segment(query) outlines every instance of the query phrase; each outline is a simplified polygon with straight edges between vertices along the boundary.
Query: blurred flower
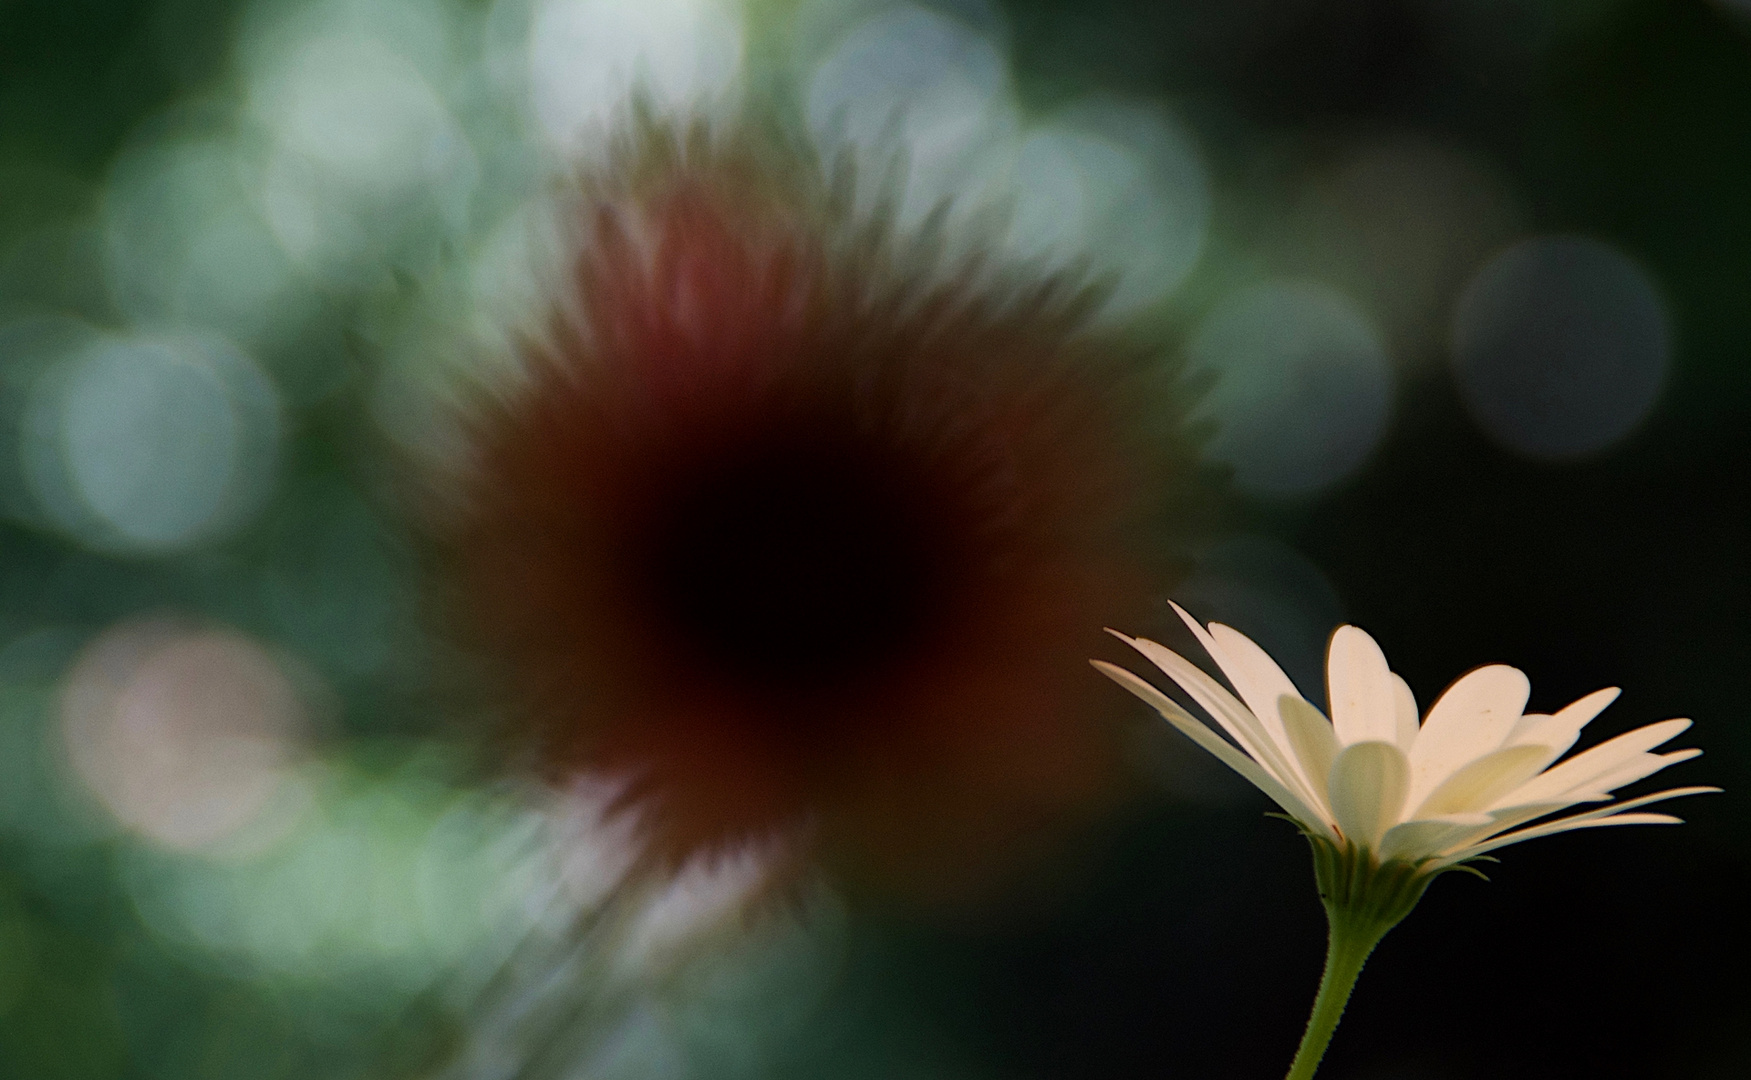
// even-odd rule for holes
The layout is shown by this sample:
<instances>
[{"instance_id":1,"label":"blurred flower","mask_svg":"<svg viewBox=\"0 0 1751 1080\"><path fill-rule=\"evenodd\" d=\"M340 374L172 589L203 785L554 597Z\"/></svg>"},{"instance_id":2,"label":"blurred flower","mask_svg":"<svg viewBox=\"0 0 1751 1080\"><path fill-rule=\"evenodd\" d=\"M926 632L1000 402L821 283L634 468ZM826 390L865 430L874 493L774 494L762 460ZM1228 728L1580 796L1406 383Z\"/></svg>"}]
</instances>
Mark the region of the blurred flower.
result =
<instances>
[{"instance_id":1,"label":"blurred flower","mask_svg":"<svg viewBox=\"0 0 1751 1080\"><path fill-rule=\"evenodd\" d=\"M677 132L647 123L577 195L575 254L545 330L526 347L518 377L489 388L467 412L466 462L439 484L449 610L467 642L502 674L545 768L560 776L585 771L625 777L654 861L672 869L696 854L784 836L814 841L852 875L908 890L951 894L1027 849L1110 788L1117 755L1099 700L1077 675L1092 626L1140 612L1138 599L1169 582L1173 499L1195 506L1175 389L1142 349L1087 322L1095 298L1071 283L1010 281L985 258L948 264L932 253L941 231L899 237L883 215L859 215L848 177L821 178L810 154L785 152L743 130Z\"/></svg>"},{"instance_id":2,"label":"blurred flower","mask_svg":"<svg viewBox=\"0 0 1751 1080\"><path fill-rule=\"evenodd\" d=\"M1175 604L1175 610L1240 694L1239 700L1189 661L1156 642L1119 635L1171 678L1216 720L1233 745L1132 672L1098 660L1094 666L1156 709L1168 721L1268 795L1306 833L1314 849L1316 877L1332 930L1327 968L1306 1037L1289 1077L1312 1077L1364 961L1382 936L1410 912L1434 877L1509 844L1574 829L1616 825L1681 823L1669 814L1628 812L1673 797L1721 790L1710 786L1675 788L1538 824L1515 828L1581 804L1609 801L1613 790L1702 753L1694 748L1655 755L1652 750L1691 726L1688 719L1669 720L1632 730L1551 767L1576 741L1582 728L1617 697L1617 688L1596 691L1552 715L1524 714L1530 683L1520 670L1500 664L1475 668L1446 689L1419 726L1415 697L1370 636L1355 626L1340 626L1329 643L1326 673L1330 720L1302 696L1276 663L1247 636L1215 622L1204 628Z\"/></svg>"}]
</instances>

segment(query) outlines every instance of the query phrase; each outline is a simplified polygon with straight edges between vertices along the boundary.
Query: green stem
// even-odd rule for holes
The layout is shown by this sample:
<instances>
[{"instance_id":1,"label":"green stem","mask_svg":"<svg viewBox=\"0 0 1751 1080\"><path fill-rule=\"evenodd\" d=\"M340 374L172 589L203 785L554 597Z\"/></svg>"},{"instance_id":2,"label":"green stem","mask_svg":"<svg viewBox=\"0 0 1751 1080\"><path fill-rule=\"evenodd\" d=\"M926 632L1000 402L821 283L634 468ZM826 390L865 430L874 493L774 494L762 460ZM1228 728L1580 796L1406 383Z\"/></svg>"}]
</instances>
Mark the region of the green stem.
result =
<instances>
[{"instance_id":1,"label":"green stem","mask_svg":"<svg viewBox=\"0 0 1751 1080\"><path fill-rule=\"evenodd\" d=\"M1383 937L1415 907L1434 875L1424 873L1418 865L1396 860L1381 863L1369 850L1337 845L1321 837L1309 836L1320 895L1329 923L1328 951L1324 970L1308 1025L1285 1080L1312 1080L1337 1027L1366 960Z\"/></svg>"},{"instance_id":2,"label":"green stem","mask_svg":"<svg viewBox=\"0 0 1751 1080\"><path fill-rule=\"evenodd\" d=\"M1389 928L1378 924L1360 925L1333 912L1331 922L1325 967L1305 1032L1285 1080L1311 1080L1334 1034L1358 978L1368 957Z\"/></svg>"}]
</instances>

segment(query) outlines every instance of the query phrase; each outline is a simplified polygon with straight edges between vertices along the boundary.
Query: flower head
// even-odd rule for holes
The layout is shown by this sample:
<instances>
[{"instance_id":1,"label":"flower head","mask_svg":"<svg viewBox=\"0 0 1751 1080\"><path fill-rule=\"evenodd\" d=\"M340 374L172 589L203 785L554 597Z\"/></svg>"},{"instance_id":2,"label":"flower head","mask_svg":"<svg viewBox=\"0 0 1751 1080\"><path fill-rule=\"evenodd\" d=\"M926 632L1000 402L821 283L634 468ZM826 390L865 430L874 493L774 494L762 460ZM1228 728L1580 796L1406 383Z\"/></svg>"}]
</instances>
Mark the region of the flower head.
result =
<instances>
[{"instance_id":1,"label":"flower head","mask_svg":"<svg viewBox=\"0 0 1751 1080\"><path fill-rule=\"evenodd\" d=\"M1618 696L1617 688L1595 691L1551 715L1524 713L1530 684L1521 670L1503 665L1482 666L1465 674L1445 691L1421 720L1412 692L1368 634L1353 625L1338 628L1328 645L1327 682L1330 719L1305 699L1273 660L1249 638L1220 623L1203 627L1175 605L1179 614L1239 694L1239 699L1183 657L1153 641L1116 635L1141 652L1215 719L1232 744L1133 673L1097 660L1096 667L1157 709L1168 721L1264 792L1315 841L1345 854L1367 854L1380 863L1406 863L1429 876L1509 844L1575 829L1616 825L1680 823L1669 814L1638 812L1647 804L1717 788L1685 786L1615 803L1611 791L1702 753L1695 749L1652 752L1691 725L1683 718L1639 727L1558 763L1587 724ZM1597 802L1608 804L1539 823L1564 810Z\"/></svg>"},{"instance_id":2,"label":"flower head","mask_svg":"<svg viewBox=\"0 0 1751 1080\"><path fill-rule=\"evenodd\" d=\"M1060 281L1005 283L989 261L942 257L942 236L906 239L794 154L738 128L681 132L651 121L629 135L618 160L579 186L572 257L547 330L524 344L516 378L490 389L467 416L468 459L446 486L459 497L441 532L452 626L500 671L513 734L550 773L599 772L624 778L654 861L676 867L696 854L795 831L853 876L906 892L961 891L976 866L997 868L1105 796L1121 756L1083 665L1094 627L1125 616L1171 572L1168 497L1195 503L1188 444L1176 434L1178 391L1143 348L1088 325L1086 295Z\"/></svg>"}]
</instances>

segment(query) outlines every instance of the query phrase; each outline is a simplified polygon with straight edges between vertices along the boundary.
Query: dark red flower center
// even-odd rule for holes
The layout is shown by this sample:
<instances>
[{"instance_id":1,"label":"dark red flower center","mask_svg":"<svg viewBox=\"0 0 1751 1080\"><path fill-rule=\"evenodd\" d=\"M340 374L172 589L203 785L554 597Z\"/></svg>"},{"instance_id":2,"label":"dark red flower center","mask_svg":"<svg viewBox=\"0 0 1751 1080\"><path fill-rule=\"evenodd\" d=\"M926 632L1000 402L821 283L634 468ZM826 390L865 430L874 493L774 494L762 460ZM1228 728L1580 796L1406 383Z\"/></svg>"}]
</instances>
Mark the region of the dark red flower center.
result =
<instances>
[{"instance_id":1,"label":"dark red flower center","mask_svg":"<svg viewBox=\"0 0 1751 1080\"><path fill-rule=\"evenodd\" d=\"M944 563L952 559L951 542L904 461L841 436L798 429L735 448L680 481L649 536L642 568L655 607L696 654L691 658L756 691L793 693L858 681L915 651L945 599Z\"/></svg>"}]
</instances>

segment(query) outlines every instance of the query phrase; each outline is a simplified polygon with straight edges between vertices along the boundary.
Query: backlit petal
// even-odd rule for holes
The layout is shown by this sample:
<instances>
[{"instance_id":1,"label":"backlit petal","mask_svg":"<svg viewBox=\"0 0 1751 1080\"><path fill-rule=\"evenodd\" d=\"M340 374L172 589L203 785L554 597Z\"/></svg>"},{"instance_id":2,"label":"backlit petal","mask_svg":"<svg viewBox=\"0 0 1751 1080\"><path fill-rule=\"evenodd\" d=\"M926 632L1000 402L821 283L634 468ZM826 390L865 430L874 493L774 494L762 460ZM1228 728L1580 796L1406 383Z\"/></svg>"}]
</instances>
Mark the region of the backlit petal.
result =
<instances>
[{"instance_id":1,"label":"backlit petal","mask_svg":"<svg viewBox=\"0 0 1751 1080\"><path fill-rule=\"evenodd\" d=\"M1136 649L1172 679L1230 735L1240 747L1281 784L1294 791L1304 803L1317 803L1310 785L1290 758L1290 751L1263 728L1258 717L1211 677L1180 655L1153 641L1114 634Z\"/></svg>"},{"instance_id":2,"label":"backlit petal","mask_svg":"<svg viewBox=\"0 0 1751 1080\"><path fill-rule=\"evenodd\" d=\"M1635 760L1638 756L1679 734L1691 725L1688 719L1673 719L1632 730L1589 749L1533 778L1510 796L1517 802L1538 802L1579 790L1593 790L1600 778Z\"/></svg>"},{"instance_id":3,"label":"backlit petal","mask_svg":"<svg viewBox=\"0 0 1751 1080\"><path fill-rule=\"evenodd\" d=\"M1269 655L1251 639L1232 628L1219 623L1210 623L1208 629L1217 651L1212 655L1244 701L1273 736L1280 737L1282 745L1287 746L1286 733L1277 722L1277 702L1283 696L1302 697L1298 689Z\"/></svg>"},{"instance_id":4,"label":"backlit petal","mask_svg":"<svg viewBox=\"0 0 1751 1080\"><path fill-rule=\"evenodd\" d=\"M1400 748L1408 754L1419 732L1419 715L1416 701L1412 690L1403 678L1393 672L1391 677L1394 689L1394 713L1396 741Z\"/></svg>"},{"instance_id":5,"label":"backlit petal","mask_svg":"<svg viewBox=\"0 0 1751 1080\"><path fill-rule=\"evenodd\" d=\"M1670 815L1653 813L1627 813L1594 818L1567 818L1500 836L1489 842L1468 848L1459 854L1459 858L1469 858L1528 840L1586 828L1620 825L1645 824L1682 824L1682 820Z\"/></svg>"},{"instance_id":6,"label":"backlit petal","mask_svg":"<svg viewBox=\"0 0 1751 1080\"><path fill-rule=\"evenodd\" d=\"M1457 844L1461 844L1493 824L1490 815L1468 814L1404 822L1396 825L1387 831L1380 845L1379 856L1382 860L1399 859L1414 862L1440 854Z\"/></svg>"},{"instance_id":7,"label":"backlit petal","mask_svg":"<svg viewBox=\"0 0 1751 1080\"><path fill-rule=\"evenodd\" d=\"M1376 850L1386 831L1398 821L1408 788L1408 767L1405 756L1392 742L1368 741L1349 745L1339 753L1330 772L1329 795L1334 817L1339 829L1354 844Z\"/></svg>"},{"instance_id":8,"label":"backlit petal","mask_svg":"<svg viewBox=\"0 0 1751 1080\"><path fill-rule=\"evenodd\" d=\"M1621 692L1619 688L1607 687L1586 695L1560 710L1556 715L1570 720L1583 727L1617 699Z\"/></svg>"},{"instance_id":9,"label":"backlit petal","mask_svg":"<svg viewBox=\"0 0 1751 1080\"><path fill-rule=\"evenodd\" d=\"M1207 726L1191 716L1158 689L1129 671L1104 661L1090 661L1096 668L1157 710L1168 722L1271 798L1283 811L1312 830L1329 837L1333 834L1330 825L1298 796L1286 788L1251 759L1224 740Z\"/></svg>"},{"instance_id":10,"label":"backlit petal","mask_svg":"<svg viewBox=\"0 0 1751 1080\"><path fill-rule=\"evenodd\" d=\"M1491 820L1490 827L1479 831L1477 835L1467 838L1464 843L1477 843L1516 827L1587 802L1600 802L1609 800L1609 796L1599 795L1590 795L1585 797L1574 797L1542 803L1520 804L1493 809L1488 813ZM1457 850L1459 845L1452 845L1447 851Z\"/></svg>"},{"instance_id":11,"label":"backlit petal","mask_svg":"<svg viewBox=\"0 0 1751 1080\"><path fill-rule=\"evenodd\" d=\"M1655 823L1643 819L1660 819L1659 824L1674 821L1665 815L1643 815L1624 812L1656 802L1697 794L1720 792L1719 788L1708 786L1692 786L1663 791L1512 832L1455 853L1455 858L1467 858L1526 840L1607 822L1618 824Z\"/></svg>"},{"instance_id":12,"label":"backlit petal","mask_svg":"<svg viewBox=\"0 0 1751 1080\"><path fill-rule=\"evenodd\" d=\"M1365 741L1398 742L1397 705L1390 671L1385 658L1374 639L1356 626L1341 626L1334 633L1328 648L1327 677L1329 706L1333 725L1339 742L1346 746Z\"/></svg>"},{"instance_id":13,"label":"backlit petal","mask_svg":"<svg viewBox=\"0 0 1751 1080\"><path fill-rule=\"evenodd\" d=\"M1550 750L1550 760L1554 760L1571 747L1578 736L1580 729L1569 720L1546 714L1526 714L1517 721L1505 741L1504 746L1540 745Z\"/></svg>"},{"instance_id":14,"label":"backlit petal","mask_svg":"<svg viewBox=\"0 0 1751 1080\"><path fill-rule=\"evenodd\" d=\"M1649 754L1641 755L1596 778L1587 786L1588 790L1606 793L1633 783L1668 767L1701 755L1702 751L1694 748L1659 754Z\"/></svg>"},{"instance_id":15,"label":"backlit petal","mask_svg":"<svg viewBox=\"0 0 1751 1080\"><path fill-rule=\"evenodd\" d=\"M1535 744L1526 746L1512 746L1493 751L1463 766L1446 779L1407 815L1416 819L1486 811L1503 796L1519 787L1547 764L1552 756L1548 747Z\"/></svg>"},{"instance_id":16,"label":"backlit petal","mask_svg":"<svg viewBox=\"0 0 1751 1080\"><path fill-rule=\"evenodd\" d=\"M1263 650L1243 634L1217 622L1203 628L1186 610L1170 602L1171 606L1222 671L1274 741L1287 755L1287 738L1276 712L1276 700L1284 693L1302 696L1281 669Z\"/></svg>"},{"instance_id":17,"label":"backlit petal","mask_svg":"<svg viewBox=\"0 0 1751 1080\"><path fill-rule=\"evenodd\" d=\"M1552 716L1534 714L1523 717L1515 726L1506 741L1508 745L1541 742L1556 749L1559 756L1573 745L1582 729L1620 695L1618 688L1606 688L1588 695L1570 704Z\"/></svg>"},{"instance_id":18,"label":"backlit petal","mask_svg":"<svg viewBox=\"0 0 1751 1080\"><path fill-rule=\"evenodd\" d=\"M1303 699L1285 694L1279 699L1278 706L1292 750L1306 775L1313 778L1313 793L1329 811L1327 784L1331 768L1340 749L1331 722L1314 707Z\"/></svg>"},{"instance_id":19,"label":"backlit petal","mask_svg":"<svg viewBox=\"0 0 1751 1080\"><path fill-rule=\"evenodd\" d=\"M1517 826L1586 802L1596 802L1609 804L1570 817L1576 819L1610 815L1666 799L1692 794L1719 791L1712 787L1686 787L1659 792L1620 802L1612 801L1608 794L1591 794L1558 802L1508 807L1492 811L1490 816L1496 820L1494 826L1472 842L1480 842Z\"/></svg>"},{"instance_id":20,"label":"backlit petal","mask_svg":"<svg viewBox=\"0 0 1751 1080\"><path fill-rule=\"evenodd\" d=\"M1492 665L1472 670L1453 684L1433 705L1410 752L1411 779L1410 802L1416 806L1445 779L1472 760L1500 747L1522 714L1529 695L1529 681L1520 670L1504 665Z\"/></svg>"}]
</instances>

